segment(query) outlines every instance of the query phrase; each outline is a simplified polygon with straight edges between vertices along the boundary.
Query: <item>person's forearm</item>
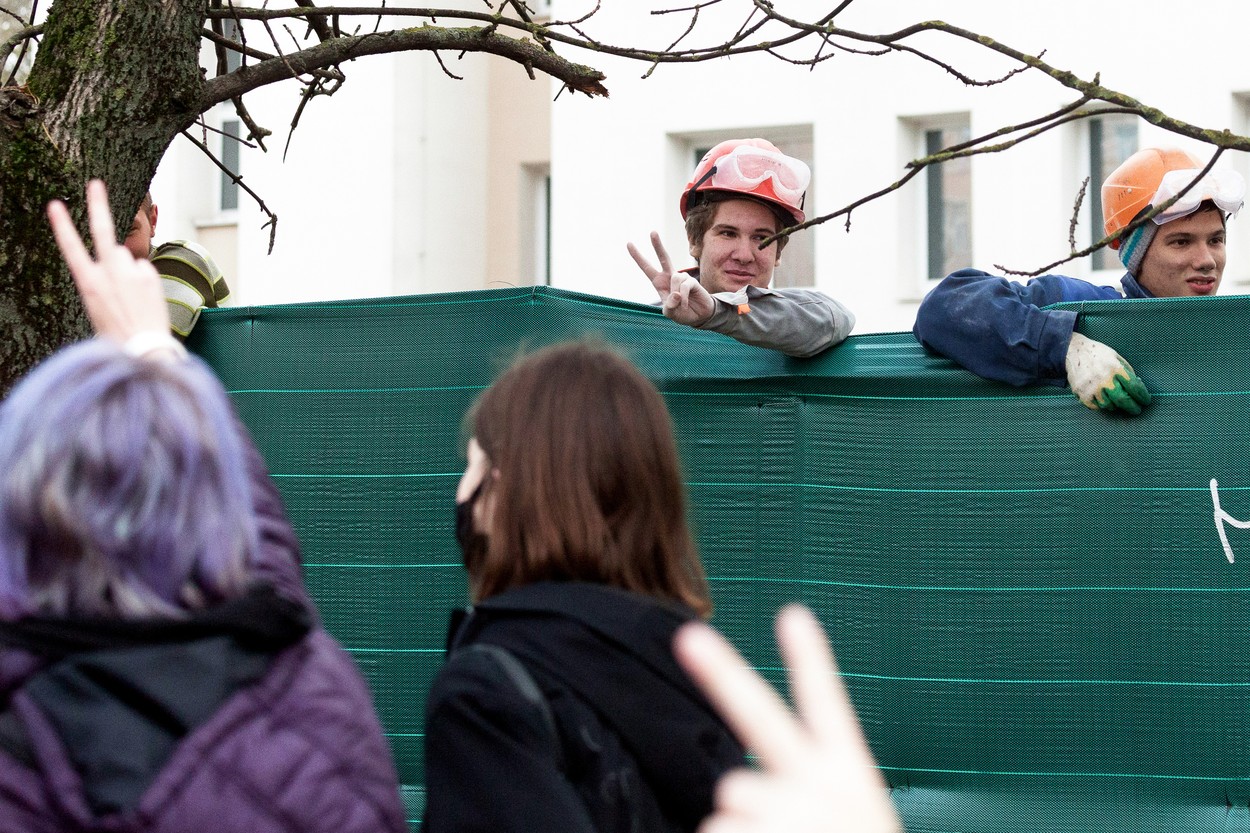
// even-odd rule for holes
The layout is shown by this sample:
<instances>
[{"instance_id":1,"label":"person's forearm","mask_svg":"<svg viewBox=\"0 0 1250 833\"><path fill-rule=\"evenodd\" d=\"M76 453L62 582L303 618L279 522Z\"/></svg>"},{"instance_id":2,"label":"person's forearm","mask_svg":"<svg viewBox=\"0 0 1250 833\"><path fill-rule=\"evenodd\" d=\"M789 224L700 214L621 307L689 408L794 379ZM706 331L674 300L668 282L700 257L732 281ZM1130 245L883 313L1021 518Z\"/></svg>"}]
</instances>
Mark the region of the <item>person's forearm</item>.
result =
<instances>
[{"instance_id":1,"label":"person's forearm","mask_svg":"<svg viewBox=\"0 0 1250 833\"><path fill-rule=\"evenodd\" d=\"M1060 385L1064 383L1064 358L1077 316L1072 311L1044 310L1039 306L1063 300L1062 286L1050 279L1025 286L973 270L964 270L947 277L923 300L912 332L926 349L950 359L979 376L1017 386L1043 383Z\"/></svg>"},{"instance_id":2,"label":"person's forearm","mask_svg":"<svg viewBox=\"0 0 1250 833\"><path fill-rule=\"evenodd\" d=\"M716 309L709 318L697 326L701 329L711 330L734 338L740 342L781 352L793 357L803 358L813 356L845 340L850 333L855 321L853 313L843 305L823 293L811 290L778 290L756 294L748 290L748 311L740 313L738 305L715 295Z\"/></svg>"}]
</instances>

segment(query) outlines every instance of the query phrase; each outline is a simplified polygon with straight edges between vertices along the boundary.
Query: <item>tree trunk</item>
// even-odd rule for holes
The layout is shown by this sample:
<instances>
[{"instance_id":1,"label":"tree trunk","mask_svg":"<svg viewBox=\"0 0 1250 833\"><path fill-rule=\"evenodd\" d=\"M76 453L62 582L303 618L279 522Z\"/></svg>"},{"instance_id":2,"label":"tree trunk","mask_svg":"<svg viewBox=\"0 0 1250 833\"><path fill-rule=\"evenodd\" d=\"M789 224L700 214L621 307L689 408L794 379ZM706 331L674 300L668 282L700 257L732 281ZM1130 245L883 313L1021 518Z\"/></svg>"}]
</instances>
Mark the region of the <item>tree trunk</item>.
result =
<instances>
[{"instance_id":1,"label":"tree trunk","mask_svg":"<svg viewBox=\"0 0 1250 833\"><path fill-rule=\"evenodd\" d=\"M108 184L119 234L127 232L139 203L169 143L199 115L204 82L197 62L204 17L204 0L57 0L50 10L28 88L0 89L0 333L0 393L5 391L30 368L59 347L90 334L89 326L47 226L43 208L51 198L65 198L82 228L83 189L88 178L99 177Z\"/></svg>"}]
</instances>

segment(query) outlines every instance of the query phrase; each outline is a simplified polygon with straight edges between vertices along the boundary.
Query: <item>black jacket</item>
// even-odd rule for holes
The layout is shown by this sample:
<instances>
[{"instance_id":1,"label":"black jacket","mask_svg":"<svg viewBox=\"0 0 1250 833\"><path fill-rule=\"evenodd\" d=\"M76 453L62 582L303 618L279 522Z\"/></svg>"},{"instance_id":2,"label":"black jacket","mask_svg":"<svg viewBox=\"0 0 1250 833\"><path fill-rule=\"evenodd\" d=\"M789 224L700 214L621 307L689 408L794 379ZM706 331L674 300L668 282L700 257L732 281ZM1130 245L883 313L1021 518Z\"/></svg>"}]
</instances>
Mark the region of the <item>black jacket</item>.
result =
<instances>
[{"instance_id":1,"label":"black jacket","mask_svg":"<svg viewBox=\"0 0 1250 833\"><path fill-rule=\"evenodd\" d=\"M580 583L536 583L491 598L452 621L448 661L434 682L426 707L426 811L423 833L488 831L566 831L576 833L631 831L692 831L711 810L715 781L728 770L744 763L742 748L674 661L670 648L673 632L694 614L650 597L600 585ZM542 697L528 696L493 654L468 648L486 644L501 647L518 660L540 689Z\"/></svg>"}]
</instances>

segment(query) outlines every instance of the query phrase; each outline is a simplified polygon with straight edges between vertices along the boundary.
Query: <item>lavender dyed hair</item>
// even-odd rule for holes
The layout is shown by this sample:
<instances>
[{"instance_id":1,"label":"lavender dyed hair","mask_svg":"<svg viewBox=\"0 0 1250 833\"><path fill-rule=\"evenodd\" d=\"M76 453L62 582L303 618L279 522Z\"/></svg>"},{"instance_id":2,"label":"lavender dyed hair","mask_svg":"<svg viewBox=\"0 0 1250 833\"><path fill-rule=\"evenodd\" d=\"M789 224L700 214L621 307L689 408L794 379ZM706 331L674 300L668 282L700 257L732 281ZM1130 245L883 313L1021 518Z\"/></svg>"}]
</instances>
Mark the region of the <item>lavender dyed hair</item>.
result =
<instances>
[{"instance_id":1,"label":"lavender dyed hair","mask_svg":"<svg viewBox=\"0 0 1250 833\"><path fill-rule=\"evenodd\" d=\"M35 613L48 615L171 616L243 593L259 543L241 428L219 382L198 358L171 365L131 357L109 342L95 340L65 348L25 377L0 407L0 619Z\"/></svg>"}]
</instances>

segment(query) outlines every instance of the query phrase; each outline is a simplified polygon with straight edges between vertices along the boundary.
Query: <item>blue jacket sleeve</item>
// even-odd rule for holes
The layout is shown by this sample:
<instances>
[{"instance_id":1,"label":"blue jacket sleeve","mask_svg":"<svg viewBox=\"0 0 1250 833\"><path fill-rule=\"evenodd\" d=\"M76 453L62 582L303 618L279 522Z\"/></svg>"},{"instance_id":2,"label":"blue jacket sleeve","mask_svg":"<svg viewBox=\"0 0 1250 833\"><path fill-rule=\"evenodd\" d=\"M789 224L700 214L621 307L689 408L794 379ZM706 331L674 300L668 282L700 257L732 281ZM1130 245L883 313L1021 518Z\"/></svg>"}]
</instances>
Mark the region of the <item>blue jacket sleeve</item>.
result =
<instances>
[{"instance_id":1,"label":"blue jacket sleeve","mask_svg":"<svg viewBox=\"0 0 1250 833\"><path fill-rule=\"evenodd\" d=\"M949 275L922 301L912 333L927 350L948 358L981 377L1019 386L1041 384L1066 385L1065 361L1067 348L1076 323L1077 313L1069 310L1044 310L1044 306L1066 301L1121 299L1118 290L1059 275L1047 275L1020 284L970 268Z\"/></svg>"}]
</instances>

